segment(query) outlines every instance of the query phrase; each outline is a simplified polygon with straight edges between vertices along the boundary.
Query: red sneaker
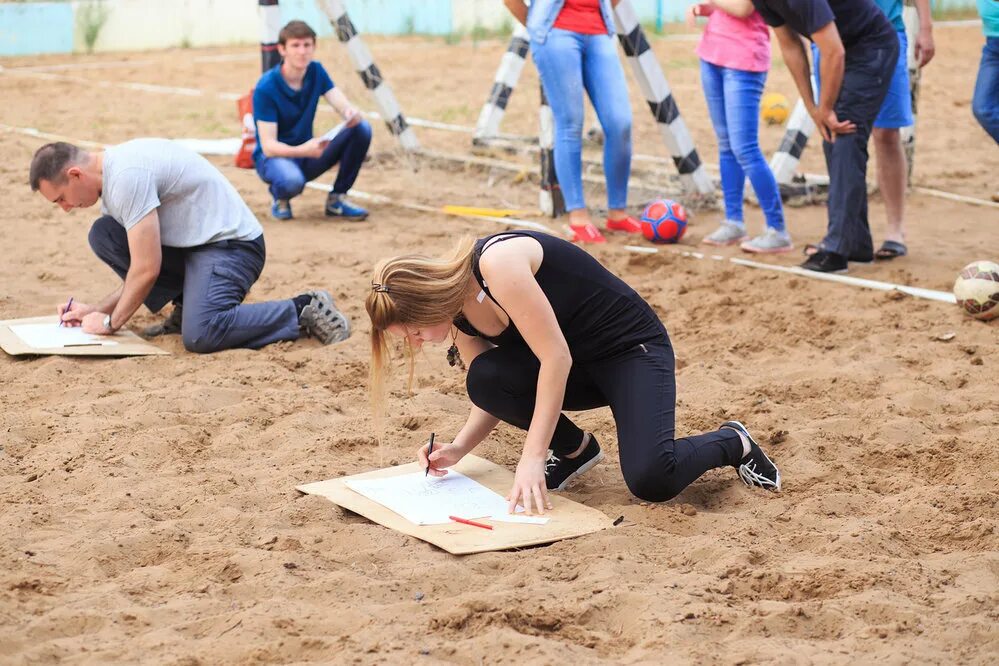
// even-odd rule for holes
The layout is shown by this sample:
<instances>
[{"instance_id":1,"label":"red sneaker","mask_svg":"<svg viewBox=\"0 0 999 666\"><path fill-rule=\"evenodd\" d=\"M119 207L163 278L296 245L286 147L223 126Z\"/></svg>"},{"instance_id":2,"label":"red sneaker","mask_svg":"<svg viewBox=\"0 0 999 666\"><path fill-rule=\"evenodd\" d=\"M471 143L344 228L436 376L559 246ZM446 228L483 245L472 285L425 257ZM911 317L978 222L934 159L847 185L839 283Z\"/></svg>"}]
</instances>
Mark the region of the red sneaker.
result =
<instances>
[{"instance_id":1,"label":"red sneaker","mask_svg":"<svg viewBox=\"0 0 999 666\"><path fill-rule=\"evenodd\" d=\"M570 225L573 235L572 242L587 243L605 243L606 239L592 223L588 223L584 225Z\"/></svg>"},{"instance_id":2,"label":"red sneaker","mask_svg":"<svg viewBox=\"0 0 999 666\"><path fill-rule=\"evenodd\" d=\"M609 218L606 221L606 228L611 231L619 231L634 234L642 234L642 230L641 223L637 220L630 216L617 220L613 220Z\"/></svg>"}]
</instances>

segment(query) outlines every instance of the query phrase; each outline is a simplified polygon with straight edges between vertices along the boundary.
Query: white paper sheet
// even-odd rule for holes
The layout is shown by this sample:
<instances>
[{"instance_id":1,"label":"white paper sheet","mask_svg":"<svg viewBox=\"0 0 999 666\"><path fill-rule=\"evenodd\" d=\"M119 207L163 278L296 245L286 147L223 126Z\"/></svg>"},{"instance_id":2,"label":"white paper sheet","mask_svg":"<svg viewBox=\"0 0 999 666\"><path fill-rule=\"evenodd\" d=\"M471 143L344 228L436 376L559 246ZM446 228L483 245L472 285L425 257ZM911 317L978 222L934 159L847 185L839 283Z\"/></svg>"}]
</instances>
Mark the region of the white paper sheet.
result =
<instances>
[{"instance_id":1,"label":"white paper sheet","mask_svg":"<svg viewBox=\"0 0 999 666\"><path fill-rule=\"evenodd\" d=\"M88 334L78 327L62 327L57 323L47 323L45 324L26 324L10 325L9 328L25 343L35 349L48 349L78 346L116 346L118 342L105 336Z\"/></svg>"},{"instance_id":2,"label":"white paper sheet","mask_svg":"<svg viewBox=\"0 0 999 666\"><path fill-rule=\"evenodd\" d=\"M345 482L349 488L382 505L418 525L444 524L451 522L449 515L470 519L507 515L507 501L497 493L461 473L451 470L443 477L425 477L424 472L374 479L349 480Z\"/></svg>"},{"instance_id":3,"label":"white paper sheet","mask_svg":"<svg viewBox=\"0 0 999 666\"><path fill-rule=\"evenodd\" d=\"M346 122L342 122L330 130L320 137L319 137L321 141L331 141L343 130L346 125Z\"/></svg>"}]
</instances>

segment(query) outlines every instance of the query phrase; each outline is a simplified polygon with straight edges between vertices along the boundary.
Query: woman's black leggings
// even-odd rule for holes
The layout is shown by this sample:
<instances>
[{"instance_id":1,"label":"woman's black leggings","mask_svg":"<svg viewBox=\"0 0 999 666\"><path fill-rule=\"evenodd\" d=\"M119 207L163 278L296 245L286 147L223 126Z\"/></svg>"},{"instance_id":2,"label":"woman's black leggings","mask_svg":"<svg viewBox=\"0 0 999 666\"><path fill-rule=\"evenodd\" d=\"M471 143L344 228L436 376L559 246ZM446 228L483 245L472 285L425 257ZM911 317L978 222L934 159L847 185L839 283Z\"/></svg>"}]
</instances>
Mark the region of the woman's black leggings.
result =
<instances>
[{"instance_id":1,"label":"woman's black leggings","mask_svg":"<svg viewBox=\"0 0 999 666\"><path fill-rule=\"evenodd\" d=\"M742 457L742 444L737 432L727 429L675 440L675 383L673 350L667 339L638 345L615 358L590 362L574 362L567 383L563 409L575 412L610 405L617 426L620 463L627 486L635 496L648 501L665 501L675 496L706 471L714 468L737 465ZM475 405L503 421L525 430L529 427L534 411L540 363L528 346L510 345L485 351L473 360L467 375L467 393ZM583 432L563 414L559 418L550 448L557 454L571 453L581 445Z\"/></svg>"}]
</instances>

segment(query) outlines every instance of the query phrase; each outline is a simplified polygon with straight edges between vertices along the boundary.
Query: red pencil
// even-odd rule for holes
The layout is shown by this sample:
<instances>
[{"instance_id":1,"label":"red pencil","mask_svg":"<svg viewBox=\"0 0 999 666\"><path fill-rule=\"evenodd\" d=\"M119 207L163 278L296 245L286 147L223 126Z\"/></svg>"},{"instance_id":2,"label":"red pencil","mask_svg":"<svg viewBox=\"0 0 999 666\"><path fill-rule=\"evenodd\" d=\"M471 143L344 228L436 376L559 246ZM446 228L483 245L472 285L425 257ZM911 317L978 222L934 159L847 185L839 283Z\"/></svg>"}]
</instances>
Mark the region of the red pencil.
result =
<instances>
[{"instance_id":1,"label":"red pencil","mask_svg":"<svg viewBox=\"0 0 999 666\"><path fill-rule=\"evenodd\" d=\"M449 516L449 519L460 523L478 527L490 530L494 528L490 525L454 516Z\"/></svg>"}]
</instances>

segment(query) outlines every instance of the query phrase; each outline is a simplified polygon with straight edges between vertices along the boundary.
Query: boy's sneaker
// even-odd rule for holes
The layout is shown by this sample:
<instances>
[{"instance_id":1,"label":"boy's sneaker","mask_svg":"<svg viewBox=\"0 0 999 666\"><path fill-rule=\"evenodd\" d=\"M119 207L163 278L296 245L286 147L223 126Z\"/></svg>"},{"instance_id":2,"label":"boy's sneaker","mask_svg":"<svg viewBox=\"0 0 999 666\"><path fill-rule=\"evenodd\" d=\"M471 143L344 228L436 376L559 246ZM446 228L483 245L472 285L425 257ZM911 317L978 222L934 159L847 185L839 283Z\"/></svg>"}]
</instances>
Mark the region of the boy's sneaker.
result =
<instances>
[{"instance_id":1,"label":"boy's sneaker","mask_svg":"<svg viewBox=\"0 0 999 666\"><path fill-rule=\"evenodd\" d=\"M603 454L595 437L591 433L589 443L580 455L574 458L559 456L550 451L545 467L546 483L548 490L555 491L563 490L573 479L589 470L603 459Z\"/></svg>"},{"instance_id":2,"label":"boy's sneaker","mask_svg":"<svg viewBox=\"0 0 999 666\"><path fill-rule=\"evenodd\" d=\"M607 217L605 225L608 230L613 231L619 231L634 234L642 234L642 227L639 221L630 216L617 220L613 220Z\"/></svg>"},{"instance_id":3,"label":"boy's sneaker","mask_svg":"<svg viewBox=\"0 0 999 666\"><path fill-rule=\"evenodd\" d=\"M142 336L147 338L156 337L163 335L178 334L182 333L182 306L176 303L170 315L160 322L146 327L142 332Z\"/></svg>"},{"instance_id":4,"label":"boy's sneaker","mask_svg":"<svg viewBox=\"0 0 999 666\"><path fill-rule=\"evenodd\" d=\"M272 217L279 220L290 220L293 216L289 200L283 199L274 199L271 210Z\"/></svg>"},{"instance_id":5,"label":"boy's sneaker","mask_svg":"<svg viewBox=\"0 0 999 666\"><path fill-rule=\"evenodd\" d=\"M349 321L345 315L337 309L330 294L325 291L311 291L304 294L311 298L310 302L303 308L299 318L299 324L306 334L319 340L322 344L327 345L345 340L350 337L351 330Z\"/></svg>"},{"instance_id":6,"label":"boy's sneaker","mask_svg":"<svg viewBox=\"0 0 999 666\"><path fill-rule=\"evenodd\" d=\"M768 227L763 234L740 244L742 251L753 253L785 253L791 251L794 247L789 234L785 231L781 231Z\"/></svg>"},{"instance_id":7,"label":"boy's sneaker","mask_svg":"<svg viewBox=\"0 0 999 666\"><path fill-rule=\"evenodd\" d=\"M734 223L726 221L721 224L716 230L704 238L702 242L705 244L715 246L729 246L739 243L748 238L744 227Z\"/></svg>"},{"instance_id":8,"label":"boy's sneaker","mask_svg":"<svg viewBox=\"0 0 999 666\"><path fill-rule=\"evenodd\" d=\"M340 194L330 193L327 199L325 210L326 217L341 217L353 221L361 221L367 218L369 214L368 210L351 204L347 202L343 195Z\"/></svg>"},{"instance_id":9,"label":"boy's sneaker","mask_svg":"<svg viewBox=\"0 0 999 666\"><path fill-rule=\"evenodd\" d=\"M727 421L721 425L719 429L732 429L746 437L750 444L750 451L748 455L744 456L737 467L738 475L748 487L757 486L770 491L781 491L781 478L779 470L755 441L741 422L737 421Z\"/></svg>"}]
</instances>

